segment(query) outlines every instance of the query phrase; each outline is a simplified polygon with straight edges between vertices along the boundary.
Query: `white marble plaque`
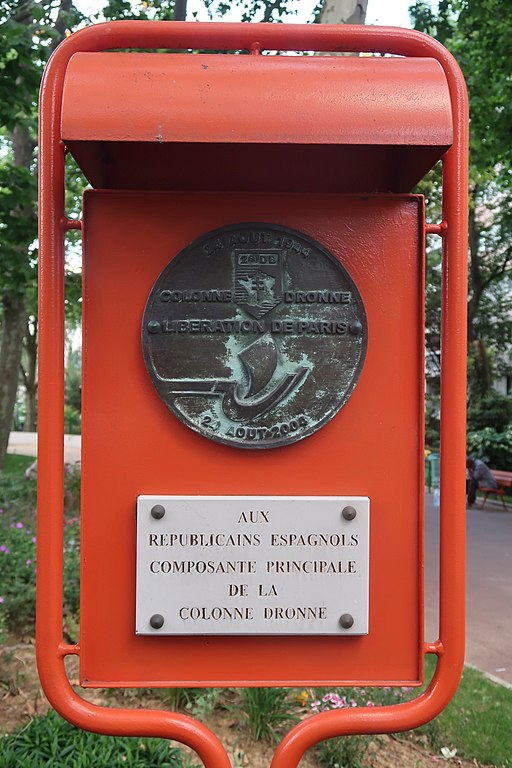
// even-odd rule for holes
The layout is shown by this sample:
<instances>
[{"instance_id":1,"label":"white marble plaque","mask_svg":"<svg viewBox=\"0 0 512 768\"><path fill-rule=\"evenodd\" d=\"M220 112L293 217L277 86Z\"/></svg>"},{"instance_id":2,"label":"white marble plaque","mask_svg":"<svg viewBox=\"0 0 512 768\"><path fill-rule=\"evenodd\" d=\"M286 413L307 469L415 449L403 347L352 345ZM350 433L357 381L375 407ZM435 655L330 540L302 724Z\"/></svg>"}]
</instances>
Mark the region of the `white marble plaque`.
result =
<instances>
[{"instance_id":1,"label":"white marble plaque","mask_svg":"<svg viewBox=\"0 0 512 768\"><path fill-rule=\"evenodd\" d=\"M368 633L369 501L368 497L172 496L143 495L137 501L136 610L136 633L143 635L363 635Z\"/></svg>"}]
</instances>

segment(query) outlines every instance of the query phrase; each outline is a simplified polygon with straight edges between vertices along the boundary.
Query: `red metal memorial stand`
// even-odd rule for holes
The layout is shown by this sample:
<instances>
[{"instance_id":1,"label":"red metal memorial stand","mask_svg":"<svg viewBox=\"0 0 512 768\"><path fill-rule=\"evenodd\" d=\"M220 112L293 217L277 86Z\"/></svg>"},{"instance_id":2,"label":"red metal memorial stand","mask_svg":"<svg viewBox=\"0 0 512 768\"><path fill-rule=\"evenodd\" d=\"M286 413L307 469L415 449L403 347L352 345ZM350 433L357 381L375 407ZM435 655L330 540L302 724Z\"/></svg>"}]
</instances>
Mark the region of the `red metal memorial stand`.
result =
<instances>
[{"instance_id":1,"label":"red metal memorial stand","mask_svg":"<svg viewBox=\"0 0 512 768\"><path fill-rule=\"evenodd\" d=\"M84 700L74 691L65 673L64 660L67 655L81 655L81 645L67 645L62 636L63 550L64 320L64 236L69 229L80 229L83 223L67 218L64 206L64 165L66 148L61 133L63 88L67 67L74 53L122 49L174 49L245 50L257 55L266 50L336 52L369 52L435 59L443 70L448 86L453 122L453 142L443 158L443 222L425 226L424 236L435 234L443 239L441 426L440 593L439 639L433 644L423 643L419 653L437 655L435 676L425 692L409 703L369 709L348 709L318 714L300 723L287 734L275 753L271 768L295 768L307 748L324 739L349 734L396 732L411 729L435 717L448 703L456 690L464 659L465 506L464 477L465 467L467 204L468 109L464 82L457 64L443 46L418 32L388 28L326 25L218 24L120 21L91 27L73 34L54 51L45 73L41 91L40 132L40 224L39 247L40 294L39 327L39 411L38 486L37 657L42 686L52 706L64 717L81 728L104 734L160 737L175 740L194 748L207 768L229 768L230 761L219 739L197 720L174 713L98 707Z\"/></svg>"}]
</instances>

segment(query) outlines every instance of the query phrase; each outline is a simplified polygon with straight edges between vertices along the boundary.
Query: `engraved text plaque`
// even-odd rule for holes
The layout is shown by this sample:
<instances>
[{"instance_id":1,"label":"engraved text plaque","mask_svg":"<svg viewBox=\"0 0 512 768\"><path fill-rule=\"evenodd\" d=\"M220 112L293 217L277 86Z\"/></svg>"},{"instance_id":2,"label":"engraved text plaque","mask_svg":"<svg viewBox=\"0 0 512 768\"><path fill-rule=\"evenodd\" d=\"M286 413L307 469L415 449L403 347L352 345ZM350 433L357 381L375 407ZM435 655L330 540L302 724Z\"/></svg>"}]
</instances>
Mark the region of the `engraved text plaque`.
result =
<instances>
[{"instance_id":1,"label":"engraved text plaque","mask_svg":"<svg viewBox=\"0 0 512 768\"><path fill-rule=\"evenodd\" d=\"M139 496L137 504L137 566L136 633L144 635L230 635L240 634L339 635L363 635L368 633L369 508L368 497L255 497Z\"/></svg>"}]
</instances>

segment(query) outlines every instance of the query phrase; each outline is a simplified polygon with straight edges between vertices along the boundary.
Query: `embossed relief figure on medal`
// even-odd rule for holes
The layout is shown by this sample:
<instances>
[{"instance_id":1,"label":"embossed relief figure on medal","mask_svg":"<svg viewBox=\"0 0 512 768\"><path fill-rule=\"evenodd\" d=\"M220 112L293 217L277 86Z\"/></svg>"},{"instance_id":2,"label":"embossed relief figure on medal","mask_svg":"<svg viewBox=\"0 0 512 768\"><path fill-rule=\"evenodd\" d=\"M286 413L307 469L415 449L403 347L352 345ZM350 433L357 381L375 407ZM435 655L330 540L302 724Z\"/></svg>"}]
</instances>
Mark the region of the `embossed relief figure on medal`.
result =
<instances>
[{"instance_id":1,"label":"embossed relief figure on medal","mask_svg":"<svg viewBox=\"0 0 512 768\"><path fill-rule=\"evenodd\" d=\"M364 306L357 287L343 265L343 254L334 255L304 233L269 223L247 223L228 226L205 234L174 257L158 277L147 300L142 324L142 341L145 364L154 387L171 412L192 429L213 440L239 448L260 449L287 445L310 435L331 419L345 404L356 385L363 366L367 345L367 324Z\"/></svg>"}]
</instances>

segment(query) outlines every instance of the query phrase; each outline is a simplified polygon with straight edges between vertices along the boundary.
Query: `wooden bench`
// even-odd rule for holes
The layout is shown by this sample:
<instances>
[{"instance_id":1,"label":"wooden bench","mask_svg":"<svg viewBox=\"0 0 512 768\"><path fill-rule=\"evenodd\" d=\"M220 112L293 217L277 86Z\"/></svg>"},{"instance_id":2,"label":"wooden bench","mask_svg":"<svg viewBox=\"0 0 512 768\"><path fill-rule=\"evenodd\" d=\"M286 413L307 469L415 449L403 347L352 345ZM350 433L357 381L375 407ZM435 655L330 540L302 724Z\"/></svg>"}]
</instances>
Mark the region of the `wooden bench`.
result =
<instances>
[{"instance_id":1,"label":"wooden bench","mask_svg":"<svg viewBox=\"0 0 512 768\"><path fill-rule=\"evenodd\" d=\"M500 498L505 511L507 511L507 507L505 501L506 490L512 488L512 472L497 470L490 470L498 485L496 489L483 486L478 487L478 491L483 493L484 495L481 506L482 510L483 509L487 500L488 496L493 494Z\"/></svg>"}]
</instances>

